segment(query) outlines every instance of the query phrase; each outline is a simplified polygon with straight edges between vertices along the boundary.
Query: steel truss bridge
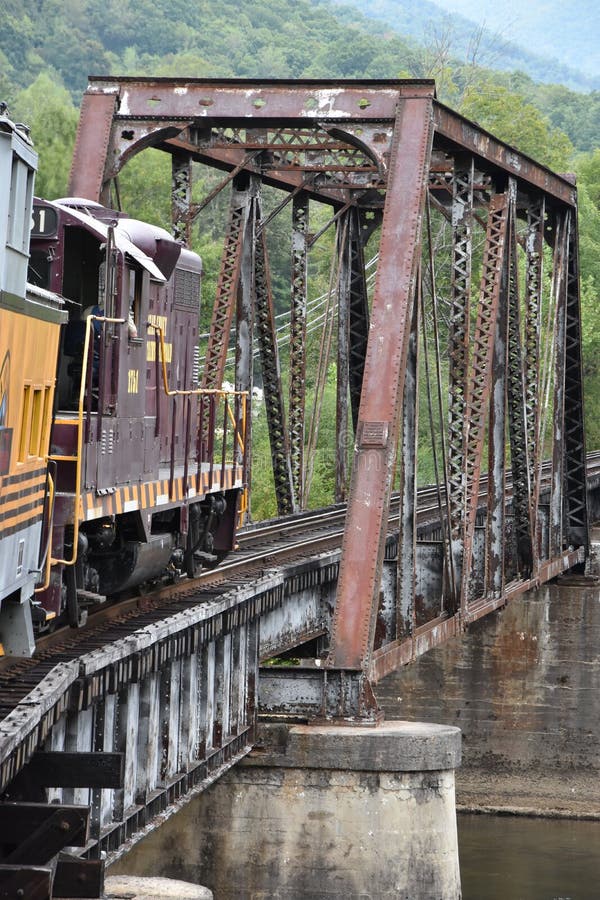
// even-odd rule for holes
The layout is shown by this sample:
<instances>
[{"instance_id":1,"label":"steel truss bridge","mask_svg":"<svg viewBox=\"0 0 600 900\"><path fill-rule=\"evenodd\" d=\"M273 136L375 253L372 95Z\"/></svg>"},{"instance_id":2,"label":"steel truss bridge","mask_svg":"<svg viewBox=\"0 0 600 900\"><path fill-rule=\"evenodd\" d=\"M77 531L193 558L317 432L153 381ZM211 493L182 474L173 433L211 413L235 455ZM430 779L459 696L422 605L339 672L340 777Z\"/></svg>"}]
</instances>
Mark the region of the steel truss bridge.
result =
<instances>
[{"instance_id":1,"label":"steel truss bridge","mask_svg":"<svg viewBox=\"0 0 600 900\"><path fill-rule=\"evenodd\" d=\"M114 852L158 814L207 784L251 747L257 708L314 718L376 724L380 716L373 687L380 678L532 587L585 563L588 547L576 190L572 180L537 164L437 101L433 81L323 82L110 78L92 78L84 97L70 182L70 195L118 206L118 175L130 159L151 146L171 155L173 232L186 244L204 208L227 190L229 209L201 385L219 388L225 376L230 332L234 334L236 389L252 390L255 341L260 358L278 514L305 531L321 387L332 359L336 371L335 492L344 513L334 548L317 532L311 549L293 549L291 558L276 559L273 536L260 546L257 572L234 575L220 585L188 585L176 609L158 606L148 619L102 633L58 663L46 662L47 674L6 709L0 729L3 796L28 805L28 783L53 790L65 811L62 845L82 844L91 864L101 848ZM282 384L269 237L285 219L291 227L287 393ZM315 364L309 350L311 250L325 233L330 238L331 270L314 391L305 386ZM15 868L45 864L53 849L50 805L35 827L40 838L12 851ZM260 660L308 643L314 660L302 666L258 670ZM427 454L435 475L427 513L417 501L418 460ZM200 165L219 170L202 198L194 187ZM370 256L378 261L372 290L364 261ZM23 810L23 830L34 813Z\"/></svg>"}]
</instances>

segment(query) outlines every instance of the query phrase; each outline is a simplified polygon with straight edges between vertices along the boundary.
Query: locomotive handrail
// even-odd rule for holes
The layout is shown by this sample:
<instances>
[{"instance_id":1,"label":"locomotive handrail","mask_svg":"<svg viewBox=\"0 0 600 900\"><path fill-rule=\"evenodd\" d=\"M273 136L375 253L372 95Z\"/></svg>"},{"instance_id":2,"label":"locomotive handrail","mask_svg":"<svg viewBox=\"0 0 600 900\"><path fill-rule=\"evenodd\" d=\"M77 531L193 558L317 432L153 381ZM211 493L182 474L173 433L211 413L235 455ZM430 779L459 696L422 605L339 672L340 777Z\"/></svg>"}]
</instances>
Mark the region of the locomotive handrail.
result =
<instances>
[{"instance_id":1,"label":"locomotive handrail","mask_svg":"<svg viewBox=\"0 0 600 900\"><path fill-rule=\"evenodd\" d=\"M161 363L163 379L163 385L166 396L203 396L210 395L222 397L237 396L242 397L247 401L242 404L242 412L241 435L236 422L235 417L227 403L227 410L231 423L234 428L238 443L243 457L245 453L245 440L246 432L248 391L230 390L215 388L201 388L182 390L169 388L166 361L164 335L164 329L160 326L148 321L147 326L158 332L161 351Z\"/></svg>"},{"instance_id":2,"label":"locomotive handrail","mask_svg":"<svg viewBox=\"0 0 600 900\"><path fill-rule=\"evenodd\" d=\"M45 551L43 556L44 578L43 585L35 588L33 593L40 593L46 591L49 586L51 573L52 561L51 549L54 514L55 483L49 470L47 474L48 480L48 508L49 512L48 519L48 526L47 530L48 534Z\"/></svg>"},{"instance_id":3,"label":"locomotive handrail","mask_svg":"<svg viewBox=\"0 0 600 900\"><path fill-rule=\"evenodd\" d=\"M82 367L77 416L76 420L64 420L63 424L69 423L77 426L76 456L68 458L75 462L76 467L75 484L75 504L80 503L81 487L81 477L84 405L87 381L87 373L91 335L93 327L93 322L97 321L102 323L117 324L126 324L126 319L108 317L91 314L87 316L82 362ZM77 562L77 551L79 532L79 514L75 506L73 526L73 539L71 559L51 559L51 565L59 565L72 566ZM58 458L50 455L51 459ZM60 459L67 459L63 455Z\"/></svg>"}]
</instances>

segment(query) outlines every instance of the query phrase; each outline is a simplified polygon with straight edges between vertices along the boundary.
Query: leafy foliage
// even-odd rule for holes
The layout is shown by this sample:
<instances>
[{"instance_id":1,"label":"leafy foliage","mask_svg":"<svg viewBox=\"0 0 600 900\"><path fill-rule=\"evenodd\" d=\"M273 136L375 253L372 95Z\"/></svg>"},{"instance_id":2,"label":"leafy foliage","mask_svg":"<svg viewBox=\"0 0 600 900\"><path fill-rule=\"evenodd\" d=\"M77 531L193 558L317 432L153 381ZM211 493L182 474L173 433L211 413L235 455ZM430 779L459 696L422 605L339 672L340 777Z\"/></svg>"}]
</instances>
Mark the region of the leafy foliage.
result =
<instances>
[{"instance_id":1,"label":"leafy foliage","mask_svg":"<svg viewBox=\"0 0 600 900\"><path fill-rule=\"evenodd\" d=\"M15 118L30 125L33 140L39 157L39 167L36 183L36 191L41 196L52 199L66 195L72 147L74 142L78 119L78 114L66 89L55 82L47 72L39 74L30 86L18 93L12 112Z\"/></svg>"},{"instance_id":2,"label":"leafy foliage","mask_svg":"<svg viewBox=\"0 0 600 900\"><path fill-rule=\"evenodd\" d=\"M466 34L457 18L451 22L426 0L332 2L324 0L109 0L0 0L0 99L9 100L12 116L29 124L40 159L37 193L50 199L65 195L78 114L76 106L89 72L182 77L374 78L435 77L439 98L533 158L558 171L575 171L578 177L585 366L589 446L600 446L600 303L600 90L583 95L560 84L539 83L535 66L523 57L527 71L500 72L481 66L494 64L479 32ZM119 179L122 207L140 218L169 227L170 160L158 151L146 151L128 163ZM193 246L204 257L204 317L200 327L207 329L218 274L227 201L225 191L206 208L194 229ZM277 311L288 305L290 227L289 208L267 233ZM332 228L311 254L311 290L314 297L327 291ZM316 461L312 503L328 502L333 493L330 462L322 453ZM223 175L199 169L195 181L196 200L207 194ZM325 391L323 420L326 431L335 420L335 400L330 377ZM258 420L254 431L258 457L269 454L265 423ZM318 232L330 213L313 205L310 230ZM273 511L255 489L254 504L262 514ZM267 212L280 198L266 190L264 202ZM319 351L309 342L308 355L315 362ZM555 68L553 78L571 77ZM308 390L312 389L313 372L309 365ZM393 6L393 28L386 17ZM417 43L417 21L423 38Z\"/></svg>"}]
</instances>

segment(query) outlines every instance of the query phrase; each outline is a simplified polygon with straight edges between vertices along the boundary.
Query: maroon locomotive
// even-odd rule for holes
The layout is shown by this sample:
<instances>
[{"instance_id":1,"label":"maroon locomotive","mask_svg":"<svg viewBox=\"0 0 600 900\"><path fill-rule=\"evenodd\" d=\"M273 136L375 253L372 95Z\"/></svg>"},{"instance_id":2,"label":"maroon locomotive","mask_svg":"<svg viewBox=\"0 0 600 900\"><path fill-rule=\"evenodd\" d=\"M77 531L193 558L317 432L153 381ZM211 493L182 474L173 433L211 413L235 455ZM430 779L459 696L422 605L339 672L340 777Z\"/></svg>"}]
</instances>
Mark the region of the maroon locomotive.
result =
<instances>
[{"instance_id":1,"label":"maroon locomotive","mask_svg":"<svg viewBox=\"0 0 600 900\"><path fill-rule=\"evenodd\" d=\"M179 245L167 232L85 200L70 199L53 202L35 200L31 241L29 281L64 296L70 319L64 328L57 373L56 406L48 464L55 494L48 501L48 526L51 536L45 585L35 614L41 628L55 616L66 615L73 626L83 623L88 605L154 580L186 573L193 576L201 565L214 565L233 546L244 480L245 395L233 392L199 390L198 333L202 266L200 257Z\"/></svg>"}]
</instances>

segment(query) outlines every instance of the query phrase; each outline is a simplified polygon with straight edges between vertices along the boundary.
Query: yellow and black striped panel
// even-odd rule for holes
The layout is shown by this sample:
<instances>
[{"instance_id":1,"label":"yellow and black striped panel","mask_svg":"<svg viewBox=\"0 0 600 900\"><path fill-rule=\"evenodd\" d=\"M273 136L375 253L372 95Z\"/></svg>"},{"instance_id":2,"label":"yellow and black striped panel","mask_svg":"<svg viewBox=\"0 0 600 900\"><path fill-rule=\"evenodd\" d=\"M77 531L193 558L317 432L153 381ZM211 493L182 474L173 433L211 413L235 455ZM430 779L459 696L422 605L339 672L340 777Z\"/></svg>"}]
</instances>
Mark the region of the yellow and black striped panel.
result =
<instances>
[{"instance_id":1,"label":"yellow and black striped panel","mask_svg":"<svg viewBox=\"0 0 600 900\"><path fill-rule=\"evenodd\" d=\"M196 475L188 475L186 488L183 477L173 479L172 487L169 479L161 480L116 488L112 494L98 495L93 491L87 491L82 496L82 520L88 521L109 516L119 515L138 510L157 510L181 504L185 499L192 500L203 497L209 493L243 487L243 472L241 467L229 467L225 469L223 483L221 483L221 469L214 469L211 481L209 471L201 472L199 486Z\"/></svg>"},{"instance_id":2,"label":"yellow and black striped panel","mask_svg":"<svg viewBox=\"0 0 600 900\"><path fill-rule=\"evenodd\" d=\"M42 520L46 485L46 469L37 467L33 470L19 472L0 479L0 533L4 536L24 529Z\"/></svg>"}]
</instances>

